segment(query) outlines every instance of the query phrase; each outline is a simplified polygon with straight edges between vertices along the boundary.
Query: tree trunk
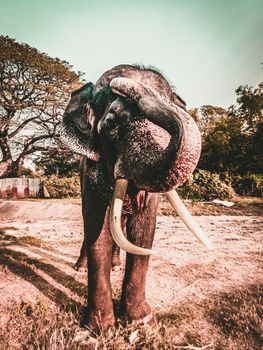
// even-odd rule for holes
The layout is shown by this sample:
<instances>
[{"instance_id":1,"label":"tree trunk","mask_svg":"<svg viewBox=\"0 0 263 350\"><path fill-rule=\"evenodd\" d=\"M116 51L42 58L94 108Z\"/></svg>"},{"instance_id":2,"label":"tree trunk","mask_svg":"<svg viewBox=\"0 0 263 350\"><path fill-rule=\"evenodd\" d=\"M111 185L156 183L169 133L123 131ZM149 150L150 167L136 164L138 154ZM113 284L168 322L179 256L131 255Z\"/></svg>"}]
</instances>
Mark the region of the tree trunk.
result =
<instances>
[{"instance_id":1,"label":"tree trunk","mask_svg":"<svg viewBox=\"0 0 263 350\"><path fill-rule=\"evenodd\" d=\"M12 159L11 159L4 161L0 162L0 178L3 178L8 177L9 169L12 163Z\"/></svg>"},{"instance_id":2,"label":"tree trunk","mask_svg":"<svg viewBox=\"0 0 263 350\"><path fill-rule=\"evenodd\" d=\"M23 164L24 157L23 154L19 156L16 160L13 160L11 150L8 143L9 138L8 133L8 126L11 118L14 113L14 111L10 111L7 115L6 119L1 121L0 126L0 153L1 157L0 166L0 178L13 177L18 177L18 174L22 164Z\"/></svg>"},{"instance_id":3,"label":"tree trunk","mask_svg":"<svg viewBox=\"0 0 263 350\"><path fill-rule=\"evenodd\" d=\"M20 161L13 161L11 158L0 162L0 178L20 177L19 176L19 171L22 165Z\"/></svg>"}]
</instances>

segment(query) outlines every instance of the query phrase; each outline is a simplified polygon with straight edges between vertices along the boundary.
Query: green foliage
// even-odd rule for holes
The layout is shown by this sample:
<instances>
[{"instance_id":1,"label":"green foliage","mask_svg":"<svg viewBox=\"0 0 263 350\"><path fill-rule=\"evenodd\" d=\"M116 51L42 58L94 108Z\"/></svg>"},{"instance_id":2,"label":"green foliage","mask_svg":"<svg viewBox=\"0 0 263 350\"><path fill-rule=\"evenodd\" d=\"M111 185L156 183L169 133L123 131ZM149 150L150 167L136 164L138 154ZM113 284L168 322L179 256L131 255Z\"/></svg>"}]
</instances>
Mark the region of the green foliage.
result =
<instances>
[{"instance_id":1,"label":"green foliage","mask_svg":"<svg viewBox=\"0 0 263 350\"><path fill-rule=\"evenodd\" d=\"M233 174L245 174L249 173L262 174L263 170L263 155L262 151L263 145L263 83L256 87L241 86L236 90L237 96L237 103L229 108L224 115L223 110L218 110L218 107L204 106L201 109L201 113L203 124L201 128L203 138L203 147L199 167L214 172L229 172Z\"/></svg>"},{"instance_id":2,"label":"green foliage","mask_svg":"<svg viewBox=\"0 0 263 350\"><path fill-rule=\"evenodd\" d=\"M183 198L195 200L197 201L219 199L231 199L236 193L240 195L257 196L261 197L263 193L263 175L250 174L240 175L233 175L229 173L218 174L203 170L197 170L185 184L178 189L178 191ZM62 177L54 175L45 178L45 185L52 199L53 198L76 198L80 197L80 186L79 175L74 173L69 177Z\"/></svg>"},{"instance_id":3,"label":"green foliage","mask_svg":"<svg viewBox=\"0 0 263 350\"><path fill-rule=\"evenodd\" d=\"M190 114L196 122L198 126L201 133L203 139L212 132L218 122L224 122L227 116L228 112L226 109L219 107L208 105L203 105L198 109L196 108L189 111Z\"/></svg>"},{"instance_id":4,"label":"green foliage","mask_svg":"<svg viewBox=\"0 0 263 350\"><path fill-rule=\"evenodd\" d=\"M197 170L193 175L183 186L178 189L178 191L182 196L182 197L186 199L199 200L210 200L218 198L219 199L232 198L235 194L233 188L225 183L221 180L219 174L211 173L205 170Z\"/></svg>"},{"instance_id":5,"label":"green foliage","mask_svg":"<svg viewBox=\"0 0 263 350\"><path fill-rule=\"evenodd\" d=\"M255 174L245 174L241 176L242 175L232 175L228 173L225 173L221 175L221 176L226 183L233 187L237 194L242 195L253 196L262 197L263 195L263 175Z\"/></svg>"},{"instance_id":6,"label":"green foliage","mask_svg":"<svg viewBox=\"0 0 263 350\"><path fill-rule=\"evenodd\" d=\"M256 87L251 87L247 85L245 86L241 86L236 90L237 96L237 104L230 107L230 111L233 115L237 117L244 123L245 131L250 132L255 132L257 128L258 124L263 123L263 117L262 113L263 109L263 83L261 83Z\"/></svg>"},{"instance_id":7,"label":"green foliage","mask_svg":"<svg viewBox=\"0 0 263 350\"><path fill-rule=\"evenodd\" d=\"M52 199L53 198L76 198L80 197L80 182L79 177L76 173L74 176L68 177L60 177L55 175L51 175L50 177L45 178L45 185Z\"/></svg>"},{"instance_id":8,"label":"green foliage","mask_svg":"<svg viewBox=\"0 0 263 350\"><path fill-rule=\"evenodd\" d=\"M24 176L27 177L33 178L37 177L35 173L32 169L24 167L25 166L21 166L21 168L19 170L17 175L20 177Z\"/></svg>"},{"instance_id":9,"label":"green foliage","mask_svg":"<svg viewBox=\"0 0 263 350\"><path fill-rule=\"evenodd\" d=\"M50 175L65 176L69 177L73 175L79 171L80 156L75 154L69 150L65 150L63 147L59 147L59 149L55 151L46 152L41 154L35 162L36 167L37 171L40 171L43 175L50 176Z\"/></svg>"}]
</instances>

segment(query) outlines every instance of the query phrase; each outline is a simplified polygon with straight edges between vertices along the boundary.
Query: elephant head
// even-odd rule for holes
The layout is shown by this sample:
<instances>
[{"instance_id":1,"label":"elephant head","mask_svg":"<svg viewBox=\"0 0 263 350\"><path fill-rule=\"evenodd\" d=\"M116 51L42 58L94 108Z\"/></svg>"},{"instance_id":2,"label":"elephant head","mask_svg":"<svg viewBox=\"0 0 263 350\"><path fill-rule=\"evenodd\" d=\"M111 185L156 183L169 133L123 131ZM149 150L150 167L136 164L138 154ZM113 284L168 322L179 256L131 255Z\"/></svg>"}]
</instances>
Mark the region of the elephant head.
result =
<instances>
[{"instance_id":1,"label":"elephant head","mask_svg":"<svg viewBox=\"0 0 263 350\"><path fill-rule=\"evenodd\" d=\"M112 178L115 182L115 188L112 200L110 224L113 237L117 244L126 251L136 254L151 254L153 251L135 246L128 241L121 230L121 215L123 202L129 182L141 190L153 192L165 192L171 204L192 232L210 249L211 245L206 236L185 207L174 189L183 184L192 173L196 166L200 155L201 145L200 133L194 121L185 109L185 105L178 95L174 93L166 80L160 73L150 69L142 69L136 66L120 65L104 73L94 86L90 83L72 94L72 98L64 114L62 132L62 138L75 151L97 162L101 159L105 162Z\"/></svg>"},{"instance_id":2,"label":"elephant head","mask_svg":"<svg viewBox=\"0 0 263 350\"><path fill-rule=\"evenodd\" d=\"M60 136L61 140L72 150L75 152L86 156L92 160L97 161L99 160L99 153L97 149L94 134L94 127L95 117L93 111L90 107L90 103L93 97L94 84L90 83L87 83L79 89L74 91L71 95L71 99L65 110L63 117L63 122L61 127Z\"/></svg>"}]
</instances>

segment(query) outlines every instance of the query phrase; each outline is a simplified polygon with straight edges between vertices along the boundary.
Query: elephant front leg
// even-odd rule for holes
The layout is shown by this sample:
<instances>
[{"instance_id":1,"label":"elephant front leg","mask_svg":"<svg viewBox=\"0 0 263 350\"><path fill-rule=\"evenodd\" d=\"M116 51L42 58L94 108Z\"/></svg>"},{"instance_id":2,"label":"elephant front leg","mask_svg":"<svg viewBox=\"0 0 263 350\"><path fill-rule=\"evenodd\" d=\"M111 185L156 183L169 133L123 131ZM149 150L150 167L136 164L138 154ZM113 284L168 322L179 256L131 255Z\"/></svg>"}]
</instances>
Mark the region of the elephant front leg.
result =
<instances>
[{"instance_id":1,"label":"elephant front leg","mask_svg":"<svg viewBox=\"0 0 263 350\"><path fill-rule=\"evenodd\" d=\"M127 254L125 274L123 284L120 311L120 316L129 321L136 320L147 322L151 319L152 315L151 307L146 300L145 291L146 279L149 261L149 256L143 256ZM159 194L148 194L147 204L143 211L129 218L127 224L127 234L130 241L137 245L147 248L151 248L152 246L154 236L156 221L157 210L159 198Z\"/></svg>"},{"instance_id":2,"label":"elephant front leg","mask_svg":"<svg viewBox=\"0 0 263 350\"><path fill-rule=\"evenodd\" d=\"M149 261L149 257L143 256L135 256L127 253L127 264L124 281L120 307L120 316L129 321L137 320L142 321L146 323L151 319L151 308L147 301L146 302L145 291L146 277L148 266ZM149 245L147 248L151 248Z\"/></svg>"},{"instance_id":3,"label":"elephant front leg","mask_svg":"<svg viewBox=\"0 0 263 350\"><path fill-rule=\"evenodd\" d=\"M109 209L107 209L102 229L97 240L91 246L87 241L88 271L88 295L87 318L86 322L88 327L92 329L100 328L105 329L115 324L110 278L112 255L112 240L109 229Z\"/></svg>"}]
</instances>

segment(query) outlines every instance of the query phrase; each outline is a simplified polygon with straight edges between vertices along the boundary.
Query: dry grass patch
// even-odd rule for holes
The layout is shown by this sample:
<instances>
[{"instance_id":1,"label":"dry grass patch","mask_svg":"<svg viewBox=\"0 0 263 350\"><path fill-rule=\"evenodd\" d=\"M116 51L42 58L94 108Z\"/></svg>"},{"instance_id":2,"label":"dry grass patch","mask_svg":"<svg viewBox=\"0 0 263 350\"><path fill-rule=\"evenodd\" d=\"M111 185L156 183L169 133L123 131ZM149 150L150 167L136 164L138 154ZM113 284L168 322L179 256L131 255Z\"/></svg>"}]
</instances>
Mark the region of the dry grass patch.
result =
<instances>
[{"instance_id":1,"label":"dry grass patch","mask_svg":"<svg viewBox=\"0 0 263 350\"><path fill-rule=\"evenodd\" d=\"M262 286L251 286L245 290L237 290L230 293L225 292L214 296L202 303L198 303L192 300L185 301L167 312L156 313L153 320L147 325L139 325L134 323L126 324L119 319L116 326L106 331L98 331L97 334L79 324L84 310L78 306L70 311L64 311L71 309L64 303L65 309L41 300L34 304L28 302L14 303L12 305L0 307L0 349L14 350L27 349L61 350L68 349L74 350L89 349L114 349L118 350L127 349L185 349L232 350L236 349L243 350L251 349L260 350L262 342L262 313L261 309L262 297Z\"/></svg>"},{"instance_id":2,"label":"dry grass patch","mask_svg":"<svg viewBox=\"0 0 263 350\"><path fill-rule=\"evenodd\" d=\"M256 350L262 349L263 339L263 311L262 307L263 303L263 284L258 285L251 285L241 290L230 292L221 292L208 306L208 316L212 322L218 327L224 336L231 342L239 344L236 348L243 349L251 349Z\"/></svg>"},{"instance_id":3,"label":"dry grass patch","mask_svg":"<svg viewBox=\"0 0 263 350\"><path fill-rule=\"evenodd\" d=\"M39 301L35 304L24 302L10 305L8 308L1 306L0 311L1 316L0 333L0 349L12 350L31 349L62 349L78 349L78 347L74 347L74 343L73 339L78 328L77 315L70 313L61 312L54 306L47 305L45 301Z\"/></svg>"},{"instance_id":4,"label":"dry grass patch","mask_svg":"<svg viewBox=\"0 0 263 350\"><path fill-rule=\"evenodd\" d=\"M173 349L175 345L175 335L180 331L178 322L174 323L173 315L158 316L148 325L126 324L119 322L117 326L106 331L100 331L96 334L89 330L81 327L79 323L80 316L78 308L75 313L62 311L53 306L48 305L42 301L38 301L34 306L32 303L24 302L12 305L8 309L2 306L0 310L2 315L1 319L0 338L0 348L9 350L32 349L60 350L69 349L73 350L80 349ZM189 344L201 344L200 336L188 332L185 336L185 340L181 342L182 346Z\"/></svg>"}]
</instances>

